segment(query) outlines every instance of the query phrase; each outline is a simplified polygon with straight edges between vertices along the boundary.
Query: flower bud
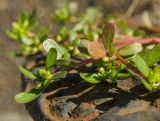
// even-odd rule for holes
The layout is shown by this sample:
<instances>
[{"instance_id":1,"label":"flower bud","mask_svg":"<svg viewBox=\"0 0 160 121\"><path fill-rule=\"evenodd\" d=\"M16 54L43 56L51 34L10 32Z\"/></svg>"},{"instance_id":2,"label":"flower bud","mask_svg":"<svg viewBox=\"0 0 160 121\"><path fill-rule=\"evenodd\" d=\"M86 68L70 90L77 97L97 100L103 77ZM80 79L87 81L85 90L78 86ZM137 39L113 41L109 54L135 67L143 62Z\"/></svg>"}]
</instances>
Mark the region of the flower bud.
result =
<instances>
[{"instance_id":1,"label":"flower bud","mask_svg":"<svg viewBox=\"0 0 160 121\"><path fill-rule=\"evenodd\" d=\"M106 56L105 58L104 56L102 60L105 62L109 62L109 57Z\"/></svg>"},{"instance_id":2,"label":"flower bud","mask_svg":"<svg viewBox=\"0 0 160 121\"><path fill-rule=\"evenodd\" d=\"M103 74L104 72L105 74L105 69L102 67L100 67L99 70L99 72Z\"/></svg>"}]
</instances>

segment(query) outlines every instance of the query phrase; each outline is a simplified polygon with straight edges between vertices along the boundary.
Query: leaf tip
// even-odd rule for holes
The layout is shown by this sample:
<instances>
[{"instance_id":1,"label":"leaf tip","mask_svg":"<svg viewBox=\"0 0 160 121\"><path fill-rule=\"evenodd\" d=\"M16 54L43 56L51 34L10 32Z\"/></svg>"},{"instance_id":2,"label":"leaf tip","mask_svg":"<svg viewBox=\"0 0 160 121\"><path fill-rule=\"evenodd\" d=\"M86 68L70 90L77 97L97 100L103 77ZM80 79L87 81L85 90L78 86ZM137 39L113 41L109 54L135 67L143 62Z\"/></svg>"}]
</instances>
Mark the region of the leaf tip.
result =
<instances>
[{"instance_id":1,"label":"leaf tip","mask_svg":"<svg viewBox=\"0 0 160 121\"><path fill-rule=\"evenodd\" d=\"M106 23L103 28L102 37L103 43L106 50L107 50L111 49L113 40L115 35L116 29L115 24L110 22L111 23Z\"/></svg>"}]
</instances>

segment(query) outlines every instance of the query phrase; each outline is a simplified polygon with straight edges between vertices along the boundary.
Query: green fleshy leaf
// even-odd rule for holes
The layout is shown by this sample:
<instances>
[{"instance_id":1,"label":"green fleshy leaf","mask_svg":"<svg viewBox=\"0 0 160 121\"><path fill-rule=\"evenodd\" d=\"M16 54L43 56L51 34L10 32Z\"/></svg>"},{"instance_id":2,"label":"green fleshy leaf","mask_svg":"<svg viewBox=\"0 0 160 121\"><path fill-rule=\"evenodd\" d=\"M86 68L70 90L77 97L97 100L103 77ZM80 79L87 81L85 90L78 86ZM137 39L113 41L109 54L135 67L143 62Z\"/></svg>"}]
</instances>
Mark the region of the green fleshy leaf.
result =
<instances>
[{"instance_id":1,"label":"green fleshy leaf","mask_svg":"<svg viewBox=\"0 0 160 121\"><path fill-rule=\"evenodd\" d=\"M34 89L36 88L32 89L31 91L27 92L22 92L16 95L15 97L15 101L19 103L26 103L31 101L35 99L40 95L41 91L40 89Z\"/></svg>"},{"instance_id":2,"label":"green fleshy leaf","mask_svg":"<svg viewBox=\"0 0 160 121\"><path fill-rule=\"evenodd\" d=\"M127 56L138 53L141 51L142 51L142 45L139 43L136 43L129 45L121 49L120 49L119 53L123 56Z\"/></svg>"},{"instance_id":3,"label":"green fleshy leaf","mask_svg":"<svg viewBox=\"0 0 160 121\"><path fill-rule=\"evenodd\" d=\"M144 59L149 66L150 66L160 61L160 44L156 44L158 45L155 45L155 47L151 49L146 49L141 52L140 51L140 56Z\"/></svg>"},{"instance_id":4,"label":"green fleshy leaf","mask_svg":"<svg viewBox=\"0 0 160 121\"><path fill-rule=\"evenodd\" d=\"M118 73L117 78L119 80L124 80L130 77L131 75L128 73Z\"/></svg>"},{"instance_id":5,"label":"green fleshy leaf","mask_svg":"<svg viewBox=\"0 0 160 121\"><path fill-rule=\"evenodd\" d=\"M114 23L108 23L104 25L102 37L103 44L106 50L110 50L112 48L112 44L115 34L116 29Z\"/></svg>"},{"instance_id":6,"label":"green fleshy leaf","mask_svg":"<svg viewBox=\"0 0 160 121\"><path fill-rule=\"evenodd\" d=\"M26 69L21 66L19 66L19 69L23 74L31 79L36 79L36 77L33 73Z\"/></svg>"},{"instance_id":7,"label":"green fleshy leaf","mask_svg":"<svg viewBox=\"0 0 160 121\"><path fill-rule=\"evenodd\" d=\"M60 59L64 53L64 52L61 48L56 42L57 41L50 39L48 39L44 41L43 44L44 49L48 52L50 49L51 48L55 48L57 51L57 59Z\"/></svg>"},{"instance_id":8,"label":"green fleshy leaf","mask_svg":"<svg viewBox=\"0 0 160 121\"><path fill-rule=\"evenodd\" d=\"M69 38L69 39L72 43L77 37L78 36L76 31L70 31Z\"/></svg>"},{"instance_id":9,"label":"green fleshy leaf","mask_svg":"<svg viewBox=\"0 0 160 121\"><path fill-rule=\"evenodd\" d=\"M54 80L66 77L67 71L62 71L55 73L49 78Z\"/></svg>"},{"instance_id":10,"label":"green fleshy leaf","mask_svg":"<svg viewBox=\"0 0 160 121\"><path fill-rule=\"evenodd\" d=\"M149 73L150 71L148 66L141 56L137 54L136 56L135 54L135 56L132 60L138 69L147 77L149 76Z\"/></svg>"},{"instance_id":11,"label":"green fleshy leaf","mask_svg":"<svg viewBox=\"0 0 160 121\"><path fill-rule=\"evenodd\" d=\"M43 88L47 88L50 84L52 80L50 79L46 79L43 84Z\"/></svg>"},{"instance_id":12,"label":"green fleshy leaf","mask_svg":"<svg viewBox=\"0 0 160 121\"><path fill-rule=\"evenodd\" d=\"M14 40L18 40L19 38L19 36L15 33L12 31L6 31L7 36Z\"/></svg>"},{"instance_id":13,"label":"green fleshy leaf","mask_svg":"<svg viewBox=\"0 0 160 121\"><path fill-rule=\"evenodd\" d=\"M70 53L66 52L65 52L63 56L63 58L68 60L69 58L70 60Z\"/></svg>"},{"instance_id":14,"label":"green fleshy leaf","mask_svg":"<svg viewBox=\"0 0 160 121\"><path fill-rule=\"evenodd\" d=\"M80 72L80 76L84 81L95 84L100 82L100 81L96 79L95 74L81 73Z\"/></svg>"},{"instance_id":15,"label":"green fleshy leaf","mask_svg":"<svg viewBox=\"0 0 160 121\"><path fill-rule=\"evenodd\" d=\"M38 70L37 77L40 77L36 80L43 81L46 79L49 79L47 78L51 75L50 74L47 70L39 68Z\"/></svg>"},{"instance_id":16,"label":"green fleshy leaf","mask_svg":"<svg viewBox=\"0 0 160 121\"><path fill-rule=\"evenodd\" d=\"M116 54L117 50L116 48L112 48L108 51L108 55L112 57L113 56Z\"/></svg>"},{"instance_id":17,"label":"green fleshy leaf","mask_svg":"<svg viewBox=\"0 0 160 121\"><path fill-rule=\"evenodd\" d=\"M18 24L20 23L14 22L12 23L12 27L16 30L20 31L22 29L20 25Z\"/></svg>"},{"instance_id":18,"label":"green fleshy leaf","mask_svg":"<svg viewBox=\"0 0 160 121\"><path fill-rule=\"evenodd\" d=\"M27 37L28 36L22 36L21 39L22 43L26 45L32 45L33 44L33 40L32 39Z\"/></svg>"},{"instance_id":19,"label":"green fleshy leaf","mask_svg":"<svg viewBox=\"0 0 160 121\"><path fill-rule=\"evenodd\" d=\"M150 72L148 79L149 82L154 89L160 89L160 66L158 65L159 66L155 66L153 70L151 71Z\"/></svg>"},{"instance_id":20,"label":"green fleshy leaf","mask_svg":"<svg viewBox=\"0 0 160 121\"><path fill-rule=\"evenodd\" d=\"M56 63L57 55L57 50L54 48L50 48L50 50L48 52L46 60L46 68L47 70L51 70L55 63Z\"/></svg>"}]
</instances>

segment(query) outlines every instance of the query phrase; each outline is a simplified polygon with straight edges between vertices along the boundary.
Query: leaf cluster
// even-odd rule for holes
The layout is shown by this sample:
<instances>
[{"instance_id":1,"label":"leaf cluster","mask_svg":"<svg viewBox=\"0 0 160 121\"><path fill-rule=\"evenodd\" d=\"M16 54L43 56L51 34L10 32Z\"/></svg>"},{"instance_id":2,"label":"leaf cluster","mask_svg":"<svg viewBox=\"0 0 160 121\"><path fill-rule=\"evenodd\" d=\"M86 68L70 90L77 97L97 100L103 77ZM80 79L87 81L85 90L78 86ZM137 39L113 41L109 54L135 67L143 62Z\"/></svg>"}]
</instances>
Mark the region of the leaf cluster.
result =
<instances>
[{"instance_id":1,"label":"leaf cluster","mask_svg":"<svg viewBox=\"0 0 160 121\"><path fill-rule=\"evenodd\" d=\"M17 21L13 22L12 26L12 30L10 31L6 31L7 36L11 38L12 40L17 41L20 43L20 51L15 53L15 55L22 55L26 56L30 55L34 55L41 51L42 49L41 44L47 37L48 31L49 33L49 28L47 27L38 27L38 17L36 11L36 10L31 13L24 12ZM34 31L35 29L37 30L36 32Z\"/></svg>"}]
</instances>

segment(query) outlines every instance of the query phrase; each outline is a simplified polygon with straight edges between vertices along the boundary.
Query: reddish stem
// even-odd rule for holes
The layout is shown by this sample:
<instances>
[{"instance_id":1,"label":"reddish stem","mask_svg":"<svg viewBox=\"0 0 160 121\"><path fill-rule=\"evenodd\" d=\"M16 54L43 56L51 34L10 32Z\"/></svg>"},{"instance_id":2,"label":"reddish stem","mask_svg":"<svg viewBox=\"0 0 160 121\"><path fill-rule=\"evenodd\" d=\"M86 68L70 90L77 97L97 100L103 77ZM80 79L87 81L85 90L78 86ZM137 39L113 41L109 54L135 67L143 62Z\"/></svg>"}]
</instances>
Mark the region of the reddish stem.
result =
<instances>
[{"instance_id":1,"label":"reddish stem","mask_svg":"<svg viewBox=\"0 0 160 121\"><path fill-rule=\"evenodd\" d=\"M160 43L160 38L147 38L133 37L126 37L125 39L121 40L114 40L114 43L117 49L120 49L128 45L135 43L141 43L142 45L151 44L155 44Z\"/></svg>"},{"instance_id":2,"label":"reddish stem","mask_svg":"<svg viewBox=\"0 0 160 121\"><path fill-rule=\"evenodd\" d=\"M75 69L77 69L88 64L93 62L97 60L94 59L92 58L88 59L82 61L78 63L74 66L67 68L61 70L65 71L69 71Z\"/></svg>"},{"instance_id":3,"label":"reddish stem","mask_svg":"<svg viewBox=\"0 0 160 121\"><path fill-rule=\"evenodd\" d=\"M118 51L116 54L116 56L119 60L119 61L125 65L125 66L136 74L137 74L146 80L147 80L147 79L143 73L137 68L131 64L126 61L119 53Z\"/></svg>"}]
</instances>

